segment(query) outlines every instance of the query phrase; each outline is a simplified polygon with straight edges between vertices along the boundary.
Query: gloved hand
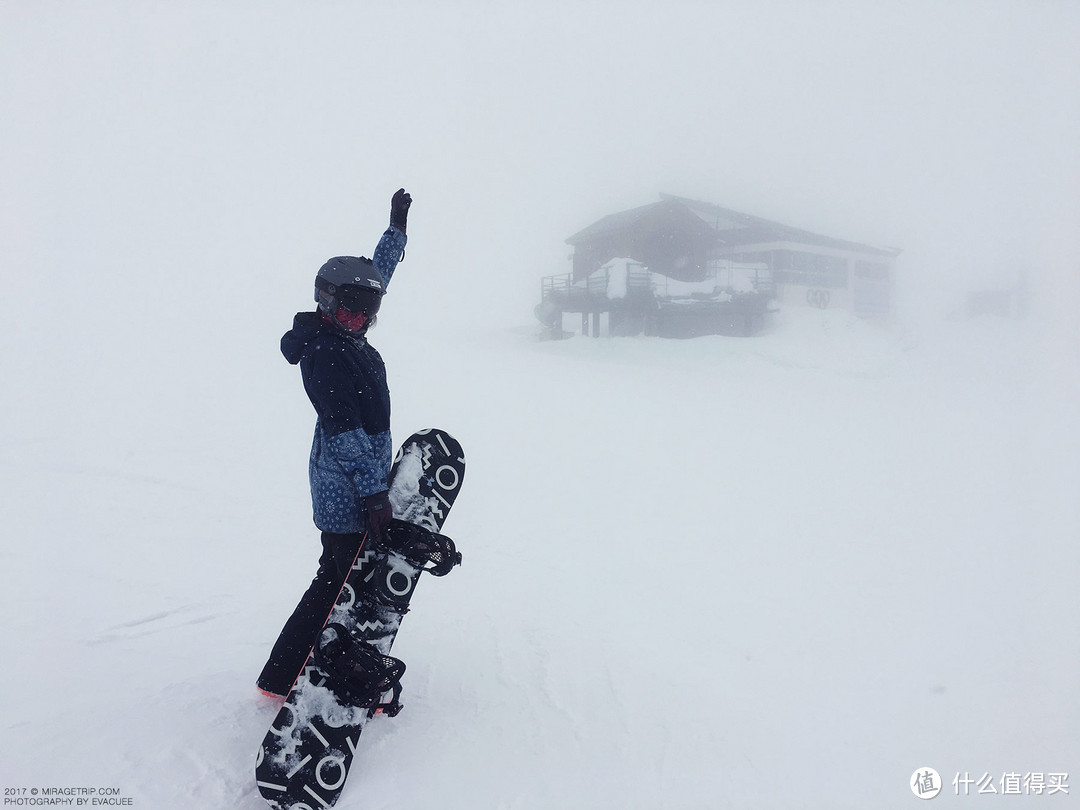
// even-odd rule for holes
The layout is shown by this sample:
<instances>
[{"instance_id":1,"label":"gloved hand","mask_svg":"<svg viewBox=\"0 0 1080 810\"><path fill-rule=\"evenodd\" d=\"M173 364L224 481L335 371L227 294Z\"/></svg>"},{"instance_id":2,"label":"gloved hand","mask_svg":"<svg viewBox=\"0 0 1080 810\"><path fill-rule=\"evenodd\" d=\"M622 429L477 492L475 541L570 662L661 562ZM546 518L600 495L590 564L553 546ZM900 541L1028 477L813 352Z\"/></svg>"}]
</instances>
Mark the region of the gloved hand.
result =
<instances>
[{"instance_id":1,"label":"gloved hand","mask_svg":"<svg viewBox=\"0 0 1080 810\"><path fill-rule=\"evenodd\" d=\"M405 232L408 213L412 200L411 195L401 188L393 195L391 203L390 224Z\"/></svg>"},{"instance_id":2,"label":"gloved hand","mask_svg":"<svg viewBox=\"0 0 1080 810\"><path fill-rule=\"evenodd\" d=\"M363 501L366 514L368 533L376 539L382 542L385 538L385 531L393 517L392 510L387 489L365 497Z\"/></svg>"}]
</instances>

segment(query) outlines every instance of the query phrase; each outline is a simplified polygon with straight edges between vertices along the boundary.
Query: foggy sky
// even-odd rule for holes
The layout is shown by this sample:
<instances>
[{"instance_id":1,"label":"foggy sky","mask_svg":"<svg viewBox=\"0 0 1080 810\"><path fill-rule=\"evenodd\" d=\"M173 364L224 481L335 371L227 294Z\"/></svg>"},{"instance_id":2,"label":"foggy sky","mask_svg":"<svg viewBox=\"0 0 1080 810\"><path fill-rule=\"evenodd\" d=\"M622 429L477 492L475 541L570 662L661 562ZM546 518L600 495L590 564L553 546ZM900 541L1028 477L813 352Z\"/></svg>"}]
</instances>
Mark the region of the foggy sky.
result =
<instances>
[{"instance_id":1,"label":"foggy sky","mask_svg":"<svg viewBox=\"0 0 1080 810\"><path fill-rule=\"evenodd\" d=\"M304 558L312 409L277 344L297 309L313 309L312 278L328 256L372 251L400 185L413 193L407 256L394 277L374 341L388 359L398 435L433 421L453 427L476 462L455 529L476 548L473 586L445 595L472 661L499 667L459 751L541 758L482 786L491 795L522 797L570 762L596 790L614 779L628 792L627 762L660 763L637 774L659 796L676 780L666 755L686 751L739 796L779 790L806 806L806 775L847 774L817 791L821 802L882 795L874 774L943 750L962 767L1003 767L1068 768L1068 762L1026 758L1065 738L1075 717L1076 391L1080 390L1080 4L1072 0L633 2L334 0L0 0L0 418L9 473L5 481L11 690L31 708L78 676L89 723L54 706L42 723L7 723L27 764L56 772L55 729L95 743L73 773L106 757L148 792L171 749L139 763L139 749L163 718L204 717L179 730L202 744L207 717L221 717L229 733L176 763L198 795L240 795L232 778L252 761L233 733L257 711L226 684L223 701L205 694L278 627L246 620L282 597L289 561ZM949 352L866 325L838 334L811 320L731 350L725 340L533 343L540 276L569 271L567 237L610 212L656 201L659 191L696 198L844 239L896 246L899 318L930 323L960 306L966 288L1004 284L1018 268L1028 270L1040 344L962 324ZM650 707L655 679L684 649L689 666L673 692L705 697L691 712L663 713L626 721L627 706ZM597 648L590 623L545 621L553 584L614 633ZM545 719L521 746L502 746L507 709ZM735 588L686 588L686 558L703 571L736 572ZM640 639L667 638L671 659L645 660ZM733 616L715 653L702 643L721 615ZM138 664L132 684L115 677L117 654ZM622 626L601 604L630 593ZM59 592L80 605L71 621L53 605ZM672 537L675 565L656 564L664 538ZM574 748L561 737L577 717L586 720ZM613 681L611 663L625 652L635 664ZM206 659L207 631L231 659ZM671 593L688 624L671 634ZM605 695L572 687L593 672ZM473 709L469 690L447 712Z\"/></svg>"},{"instance_id":2,"label":"foggy sky","mask_svg":"<svg viewBox=\"0 0 1080 810\"><path fill-rule=\"evenodd\" d=\"M398 283L421 305L471 307L478 287L507 300L507 320L528 318L540 275L568 271L566 237L607 213L654 201L662 191L705 200L842 238L901 247L901 302L944 314L964 288L997 281L1023 263L1055 306L1077 294L1080 163L1074 141L1080 126L1080 7L1068 2L554 3L237 3L98 2L85 4L7 2L0 9L0 97L5 111L0 159L5 298L17 299L28 290L17 268L40 265L108 302L131 277L133 259L166 290L204 277L237 292L272 279L274 304L307 297L311 273L328 254L370 251L386 218L388 195L403 184L414 194L409 268ZM86 267L115 268L117 280L79 278Z\"/></svg>"}]
</instances>

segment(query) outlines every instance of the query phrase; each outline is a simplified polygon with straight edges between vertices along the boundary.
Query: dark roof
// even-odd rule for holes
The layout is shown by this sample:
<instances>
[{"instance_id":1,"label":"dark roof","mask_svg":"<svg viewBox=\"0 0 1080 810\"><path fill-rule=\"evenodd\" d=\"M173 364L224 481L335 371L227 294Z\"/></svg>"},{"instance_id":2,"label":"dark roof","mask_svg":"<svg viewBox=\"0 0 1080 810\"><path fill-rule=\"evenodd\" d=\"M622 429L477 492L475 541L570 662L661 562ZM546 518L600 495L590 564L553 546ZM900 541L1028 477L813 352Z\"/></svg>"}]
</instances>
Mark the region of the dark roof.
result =
<instances>
[{"instance_id":1,"label":"dark roof","mask_svg":"<svg viewBox=\"0 0 1080 810\"><path fill-rule=\"evenodd\" d=\"M753 244L768 241L790 241L838 249L889 256L896 256L902 251L897 248L878 247L822 235L713 204L661 193L662 200L681 203L708 222L713 223L724 243L728 245Z\"/></svg>"},{"instance_id":2,"label":"dark roof","mask_svg":"<svg viewBox=\"0 0 1080 810\"><path fill-rule=\"evenodd\" d=\"M624 231L629 229L640 221L659 211L677 207L667 200L660 201L606 216L582 230L567 238L566 243L573 245L605 235Z\"/></svg>"},{"instance_id":3,"label":"dark roof","mask_svg":"<svg viewBox=\"0 0 1080 810\"><path fill-rule=\"evenodd\" d=\"M661 193L660 201L606 216L568 238L566 243L573 245L630 229L640 221L666 209L686 208L712 228L722 243L729 246L746 245L775 241L787 241L886 256L897 256L901 250L894 248L882 248L821 235L709 203Z\"/></svg>"}]
</instances>

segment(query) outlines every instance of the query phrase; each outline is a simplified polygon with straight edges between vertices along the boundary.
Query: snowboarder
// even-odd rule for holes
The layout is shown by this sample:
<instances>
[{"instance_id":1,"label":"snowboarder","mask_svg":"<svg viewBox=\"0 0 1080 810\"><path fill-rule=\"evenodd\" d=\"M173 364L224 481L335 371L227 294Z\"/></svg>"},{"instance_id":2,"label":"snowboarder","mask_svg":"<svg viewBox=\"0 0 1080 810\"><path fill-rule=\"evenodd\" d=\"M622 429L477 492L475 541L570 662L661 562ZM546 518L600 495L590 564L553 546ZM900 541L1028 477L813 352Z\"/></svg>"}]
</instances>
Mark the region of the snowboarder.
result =
<instances>
[{"instance_id":1,"label":"snowboarder","mask_svg":"<svg viewBox=\"0 0 1080 810\"><path fill-rule=\"evenodd\" d=\"M393 454L390 432L390 399L383 359L367 340L367 332L375 322L380 303L406 245L406 221L412 198L402 187L391 198L390 224L378 243L372 258L345 256L331 258L320 269L315 280L316 311L296 313L292 329L281 339L281 351L290 363L299 366L305 390L317 414L309 471L314 522L321 531L322 552L317 573L284 627L257 682L260 691L275 696L286 696L299 674L334 603L366 532L381 537L392 516L387 481Z\"/></svg>"}]
</instances>

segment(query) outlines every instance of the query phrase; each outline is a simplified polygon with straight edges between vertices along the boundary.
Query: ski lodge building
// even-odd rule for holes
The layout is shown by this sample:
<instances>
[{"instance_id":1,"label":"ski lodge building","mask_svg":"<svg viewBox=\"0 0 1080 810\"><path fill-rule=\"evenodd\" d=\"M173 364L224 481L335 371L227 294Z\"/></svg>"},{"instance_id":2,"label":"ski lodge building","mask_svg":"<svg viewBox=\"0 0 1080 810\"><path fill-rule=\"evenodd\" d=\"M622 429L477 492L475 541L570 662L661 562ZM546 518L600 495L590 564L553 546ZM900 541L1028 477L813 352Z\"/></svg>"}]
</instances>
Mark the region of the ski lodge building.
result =
<instances>
[{"instance_id":1,"label":"ski lodge building","mask_svg":"<svg viewBox=\"0 0 1080 810\"><path fill-rule=\"evenodd\" d=\"M875 247L817 234L708 203L663 194L660 201L605 217L565 240L574 248L572 273L543 278L537 316L545 325L545 337L563 337L563 313L581 313L583 334L599 335L606 320L608 335L648 334L672 337L690 337L706 334L753 335L763 327L772 300L784 305L842 308L864 317L888 316L892 309L894 261L900 249Z\"/></svg>"}]
</instances>

